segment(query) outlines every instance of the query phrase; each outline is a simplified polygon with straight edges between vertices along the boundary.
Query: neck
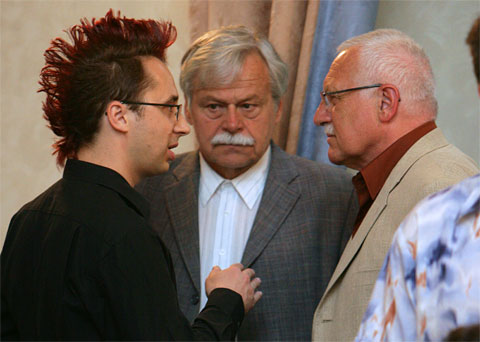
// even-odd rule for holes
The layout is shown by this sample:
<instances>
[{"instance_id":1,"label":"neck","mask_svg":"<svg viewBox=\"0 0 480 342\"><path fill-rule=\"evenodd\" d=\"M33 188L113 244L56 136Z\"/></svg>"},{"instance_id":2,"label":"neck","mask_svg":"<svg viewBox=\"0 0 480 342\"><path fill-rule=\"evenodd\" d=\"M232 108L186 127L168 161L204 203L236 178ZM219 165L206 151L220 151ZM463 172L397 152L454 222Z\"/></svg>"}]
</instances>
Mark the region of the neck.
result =
<instances>
[{"instance_id":1,"label":"neck","mask_svg":"<svg viewBox=\"0 0 480 342\"><path fill-rule=\"evenodd\" d=\"M88 148L83 148L78 151L77 156L78 160L84 161L101 166L111 169L115 171L121 175L132 187L136 185L139 181L132 173L128 171L127 163L125 159L110 149L106 148L100 149L93 147L86 147Z\"/></svg>"}]
</instances>

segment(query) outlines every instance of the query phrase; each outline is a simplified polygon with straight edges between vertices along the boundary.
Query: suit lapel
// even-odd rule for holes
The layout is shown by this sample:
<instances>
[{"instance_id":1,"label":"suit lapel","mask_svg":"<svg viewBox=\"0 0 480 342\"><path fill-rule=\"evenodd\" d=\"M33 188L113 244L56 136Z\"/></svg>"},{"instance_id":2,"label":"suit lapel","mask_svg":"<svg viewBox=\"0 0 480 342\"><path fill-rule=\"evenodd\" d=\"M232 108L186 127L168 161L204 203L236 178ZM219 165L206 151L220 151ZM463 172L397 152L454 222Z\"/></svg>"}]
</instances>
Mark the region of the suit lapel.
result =
<instances>
[{"instance_id":1,"label":"suit lapel","mask_svg":"<svg viewBox=\"0 0 480 342\"><path fill-rule=\"evenodd\" d=\"M388 193L392 190L385 191L385 186L377 197L375 201L362 222L354 238L350 238L343 252L335 270L330 280L325 292L326 294L343 273L355 256L361 247L365 239L386 206Z\"/></svg>"},{"instance_id":2,"label":"suit lapel","mask_svg":"<svg viewBox=\"0 0 480 342\"><path fill-rule=\"evenodd\" d=\"M389 195L401 180L410 168L415 162L426 154L432 151L448 144L441 131L437 128L427 134L414 144L405 154L400 160L391 172L369 211L367 213L354 238L349 240L325 291L323 298L333 286L347 268L361 247L368 234L373 227L387 205Z\"/></svg>"},{"instance_id":3,"label":"suit lapel","mask_svg":"<svg viewBox=\"0 0 480 342\"><path fill-rule=\"evenodd\" d=\"M177 178L177 182L166 188L166 203L171 225L175 236L180 253L184 261L191 278L197 290L200 291L200 272L199 249L198 207L198 195L199 173L198 153L189 153L185 158L173 171L174 176Z\"/></svg>"},{"instance_id":4,"label":"suit lapel","mask_svg":"<svg viewBox=\"0 0 480 342\"><path fill-rule=\"evenodd\" d=\"M250 267L251 265L260 254L279 228L294 206L300 195L298 189L291 183L293 179L297 177L296 166L280 148L272 144L272 155L269 172L261 200L248 241L246 245L242 260L242 264L246 267Z\"/></svg>"}]
</instances>

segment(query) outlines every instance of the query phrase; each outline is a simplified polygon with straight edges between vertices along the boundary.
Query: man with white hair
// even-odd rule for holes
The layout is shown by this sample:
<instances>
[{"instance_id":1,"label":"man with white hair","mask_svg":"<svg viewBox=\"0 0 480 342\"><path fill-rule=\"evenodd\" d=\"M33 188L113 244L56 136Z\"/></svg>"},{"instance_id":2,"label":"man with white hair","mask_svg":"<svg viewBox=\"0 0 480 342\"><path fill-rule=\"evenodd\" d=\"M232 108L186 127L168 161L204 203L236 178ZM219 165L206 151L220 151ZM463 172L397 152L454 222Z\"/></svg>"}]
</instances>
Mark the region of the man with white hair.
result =
<instances>
[{"instance_id":1,"label":"man with white hair","mask_svg":"<svg viewBox=\"0 0 480 342\"><path fill-rule=\"evenodd\" d=\"M365 310L376 279L396 228L416 203L429 194L453 184L478 172L478 168L472 160L448 142L435 124L437 104L434 94L434 80L429 60L422 48L408 36L396 30L380 29L347 40L338 47L339 53L333 62L324 82L322 101L317 110L314 120L316 124L324 126L329 146L328 156L331 161L360 171L352 180L358 195L360 208L352 234L323 296L316 310L313 325L313 339L323 341L353 341Z\"/></svg>"},{"instance_id":2,"label":"man with white hair","mask_svg":"<svg viewBox=\"0 0 480 342\"><path fill-rule=\"evenodd\" d=\"M451 187L431 195L422 201L410 213L397 230L374 288L373 293L355 341L480 341L480 269L477 264L480 259L480 173ZM470 48L477 84L477 89L480 96L480 65L479 61L480 29L480 15L474 22L468 34L466 41Z\"/></svg>"},{"instance_id":3,"label":"man with white hair","mask_svg":"<svg viewBox=\"0 0 480 342\"><path fill-rule=\"evenodd\" d=\"M194 126L200 150L179 156L172 164L168 174L148 180L138 188L151 202L152 224L171 251L176 274L180 308L192 320L207 301L203 281L214 264L224 268L235 262L241 262L247 267L253 267L262 281L262 299L244 321L237 335L238 340L302 341L311 339L311 324L315 308L340 257L344 244L350 235L357 210L356 200L350 180L343 170L287 154L270 141L282 110L282 98L288 83L287 68L268 41L244 27L230 27L208 32L193 43L183 58L180 83L186 98L186 118Z\"/></svg>"}]
</instances>

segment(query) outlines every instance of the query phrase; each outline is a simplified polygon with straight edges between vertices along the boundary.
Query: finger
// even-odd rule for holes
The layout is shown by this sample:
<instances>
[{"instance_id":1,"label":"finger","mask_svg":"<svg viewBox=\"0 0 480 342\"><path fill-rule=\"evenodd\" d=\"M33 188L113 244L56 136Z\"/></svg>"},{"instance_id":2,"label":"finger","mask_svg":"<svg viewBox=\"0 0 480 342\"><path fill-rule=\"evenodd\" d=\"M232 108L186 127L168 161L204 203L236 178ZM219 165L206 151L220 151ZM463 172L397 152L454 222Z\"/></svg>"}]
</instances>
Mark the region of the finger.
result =
<instances>
[{"instance_id":1,"label":"finger","mask_svg":"<svg viewBox=\"0 0 480 342\"><path fill-rule=\"evenodd\" d=\"M245 269L244 268L243 264L239 263L234 263L236 264L233 264L229 267L235 267L240 269L241 270Z\"/></svg>"},{"instance_id":2,"label":"finger","mask_svg":"<svg viewBox=\"0 0 480 342\"><path fill-rule=\"evenodd\" d=\"M250 279L254 277L255 275L255 271L253 269L249 268L246 269L242 271L242 272L246 273L249 277Z\"/></svg>"},{"instance_id":3,"label":"finger","mask_svg":"<svg viewBox=\"0 0 480 342\"><path fill-rule=\"evenodd\" d=\"M260 291L256 291L253 296L254 304L258 302L258 300L262 297L263 293L263 292Z\"/></svg>"},{"instance_id":4,"label":"finger","mask_svg":"<svg viewBox=\"0 0 480 342\"><path fill-rule=\"evenodd\" d=\"M221 268L218 266L214 266L211 271L210 274L215 274L221 271Z\"/></svg>"},{"instance_id":5,"label":"finger","mask_svg":"<svg viewBox=\"0 0 480 342\"><path fill-rule=\"evenodd\" d=\"M255 278L251 281L251 285L253 288L254 289L258 288L258 285L259 287L261 283L261 279L257 277Z\"/></svg>"}]
</instances>

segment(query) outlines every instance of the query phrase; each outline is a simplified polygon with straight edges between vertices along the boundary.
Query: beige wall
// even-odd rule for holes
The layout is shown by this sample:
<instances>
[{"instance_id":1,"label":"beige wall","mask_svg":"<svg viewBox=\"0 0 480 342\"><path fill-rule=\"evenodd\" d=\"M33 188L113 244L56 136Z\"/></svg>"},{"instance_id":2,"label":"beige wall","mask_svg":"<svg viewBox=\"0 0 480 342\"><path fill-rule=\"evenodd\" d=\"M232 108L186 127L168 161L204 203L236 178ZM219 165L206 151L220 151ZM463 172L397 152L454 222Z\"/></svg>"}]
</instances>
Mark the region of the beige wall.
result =
<instances>
[{"instance_id":1,"label":"beige wall","mask_svg":"<svg viewBox=\"0 0 480 342\"><path fill-rule=\"evenodd\" d=\"M448 140L474 159L478 163L480 159L480 103L468 45L464 42L474 20L480 13L480 0L454 0L412 1L405 0L395 1L380 1L377 19L376 28L396 28L410 35L426 50L431 62L436 81L436 92L439 108L436 123L443 131Z\"/></svg>"},{"instance_id":2,"label":"beige wall","mask_svg":"<svg viewBox=\"0 0 480 342\"><path fill-rule=\"evenodd\" d=\"M53 137L42 118L41 103L44 96L36 93L39 72L44 62L42 55L52 37L62 36L63 29L77 23L80 17L102 17L111 7L130 17L171 19L178 29L178 40L169 50L169 61L174 77L178 80L179 68L178 61L189 44L188 2L179 0L135 1L78 0L48 1L0 1L1 20L0 25L1 70L0 97L1 131L0 136L1 157L0 178L1 193L0 204L0 247L2 244L10 218L23 204L32 199L60 177L61 173L56 167L51 152ZM437 91L440 107L438 124L445 132L448 138L478 162L480 144L479 103L475 90L475 83L467 48L464 43L465 36L474 17L480 13L480 2L476 0L450 1L403 1L381 0L376 27L392 27L400 29L411 35L425 47L431 59L438 84ZM194 139L192 134L180 142L179 152L193 149Z\"/></svg>"}]
</instances>

